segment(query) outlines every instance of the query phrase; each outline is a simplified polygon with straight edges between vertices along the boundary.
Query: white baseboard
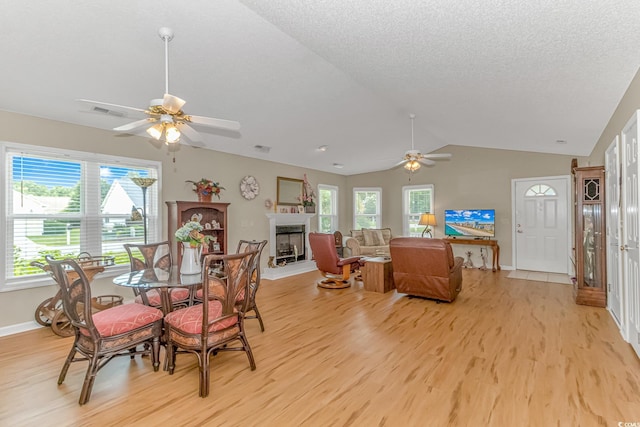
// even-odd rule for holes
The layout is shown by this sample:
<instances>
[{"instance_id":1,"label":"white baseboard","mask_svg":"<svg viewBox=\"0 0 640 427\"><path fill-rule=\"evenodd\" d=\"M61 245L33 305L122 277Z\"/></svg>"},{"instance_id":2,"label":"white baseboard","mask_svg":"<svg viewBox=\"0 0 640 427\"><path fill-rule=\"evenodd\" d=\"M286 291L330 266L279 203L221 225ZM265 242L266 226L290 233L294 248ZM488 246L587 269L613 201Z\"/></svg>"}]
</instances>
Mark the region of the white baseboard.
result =
<instances>
[{"instance_id":1,"label":"white baseboard","mask_svg":"<svg viewBox=\"0 0 640 427\"><path fill-rule=\"evenodd\" d=\"M33 320L28 322L21 323L19 324L11 325L3 327L0 327L0 337L19 333L40 328L44 327Z\"/></svg>"}]
</instances>

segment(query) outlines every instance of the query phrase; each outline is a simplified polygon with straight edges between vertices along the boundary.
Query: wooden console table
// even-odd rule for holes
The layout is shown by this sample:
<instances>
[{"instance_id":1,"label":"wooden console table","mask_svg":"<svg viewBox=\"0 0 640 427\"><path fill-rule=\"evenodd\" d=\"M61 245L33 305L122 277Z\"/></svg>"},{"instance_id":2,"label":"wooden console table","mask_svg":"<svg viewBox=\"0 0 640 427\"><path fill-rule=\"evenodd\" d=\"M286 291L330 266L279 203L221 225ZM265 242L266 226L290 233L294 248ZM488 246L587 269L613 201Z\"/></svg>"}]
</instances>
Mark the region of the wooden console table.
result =
<instances>
[{"instance_id":1,"label":"wooden console table","mask_svg":"<svg viewBox=\"0 0 640 427\"><path fill-rule=\"evenodd\" d=\"M489 239L480 239L458 238L447 238L445 240L452 244L477 245L483 246L487 246L491 247L492 251L492 271L494 272L501 269L499 262L500 248L497 240Z\"/></svg>"}]
</instances>

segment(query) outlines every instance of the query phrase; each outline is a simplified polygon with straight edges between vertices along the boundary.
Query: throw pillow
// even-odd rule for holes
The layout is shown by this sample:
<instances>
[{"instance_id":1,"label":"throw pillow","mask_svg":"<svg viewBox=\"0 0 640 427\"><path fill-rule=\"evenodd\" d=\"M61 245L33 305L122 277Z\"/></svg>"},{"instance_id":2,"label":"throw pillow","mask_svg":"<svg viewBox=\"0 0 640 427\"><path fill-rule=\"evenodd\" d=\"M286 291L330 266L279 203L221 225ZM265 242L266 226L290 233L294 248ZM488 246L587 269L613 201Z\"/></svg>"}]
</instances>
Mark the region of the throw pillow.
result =
<instances>
[{"instance_id":1,"label":"throw pillow","mask_svg":"<svg viewBox=\"0 0 640 427\"><path fill-rule=\"evenodd\" d=\"M364 246L382 246L386 245L382 230L376 229L362 229L364 240Z\"/></svg>"},{"instance_id":2,"label":"throw pillow","mask_svg":"<svg viewBox=\"0 0 640 427\"><path fill-rule=\"evenodd\" d=\"M364 233L360 230L351 230L351 237L355 238L357 240L358 244L362 246L363 245L365 244L363 234Z\"/></svg>"},{"instance_id":3,"label":"throw pillow","mask_svg":"<svg viewBox=\"0 0 640 427\"><path fill-rule=\"evenodd\" d=\"M375 246L374 241L374 233L369 229L362 229L362 231L364 238L364 246Z\"/></svg>"},{"instance_id":4,"label":"throw pillow","mask_svg":"<svg viewBox=\"0 0 640 427\"><path fill-rule=\"evenodd\" d=\"M383 246L385 245L385 241L383 235L382 230L371 230L373 231L374 239L374 246Z\"/></svg>"}]
</instances>

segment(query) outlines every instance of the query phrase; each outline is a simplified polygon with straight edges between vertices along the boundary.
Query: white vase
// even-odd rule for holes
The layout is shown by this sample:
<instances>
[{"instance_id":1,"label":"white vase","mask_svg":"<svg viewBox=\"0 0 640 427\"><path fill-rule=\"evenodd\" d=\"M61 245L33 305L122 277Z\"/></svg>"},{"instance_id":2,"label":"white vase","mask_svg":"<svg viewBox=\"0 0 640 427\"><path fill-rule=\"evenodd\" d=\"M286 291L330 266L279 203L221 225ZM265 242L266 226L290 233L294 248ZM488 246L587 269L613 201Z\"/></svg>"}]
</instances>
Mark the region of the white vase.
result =
<instances>
[{"instance_id":1,"label":"white vase","mask_svg":"<svg viewBox=\"0 0 640 427\"><path fill-rule=\"evenodd\" d=\"M180 269L181 274L201 274L201 264L200 260L202 251L202 247L200 244L196 247L191 247L189 242L182 242L183 246L183 251L181 264Z\"/></svg>"}]
</instances>

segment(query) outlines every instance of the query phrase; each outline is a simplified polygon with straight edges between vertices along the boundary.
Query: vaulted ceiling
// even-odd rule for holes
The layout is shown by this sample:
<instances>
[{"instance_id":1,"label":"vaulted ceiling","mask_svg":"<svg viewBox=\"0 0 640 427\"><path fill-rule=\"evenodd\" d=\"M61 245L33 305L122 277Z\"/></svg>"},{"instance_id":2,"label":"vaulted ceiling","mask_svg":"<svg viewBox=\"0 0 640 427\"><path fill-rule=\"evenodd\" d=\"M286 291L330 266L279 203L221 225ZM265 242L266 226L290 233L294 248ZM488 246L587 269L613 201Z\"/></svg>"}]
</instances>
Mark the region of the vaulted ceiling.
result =
<instances>
[{"instance_id":1,"label":"vaulted ceiling","mask_svg":"<svg viewBox=\"0 0 640 427\"><path fill-rule=\"evenodd\" d=\"M415 146L426 153L452 144L583 156L590 153L640 64L640 34L636 22L640 9L638 0L501 1L487 0L317 0L235 0L174 2L154 0L95 2L1 0L0 9L0 109L108 130L129 122L134 118L95 113L75 100L82 98L142 108L165 93L164 46L157 32L161 26L171 27L176 35L169 45L169 92L188 101L183 110L192 114L240 121L240 134L228 134L199 128L210 149L348 175L392 168L411 145L410 113L415 113Z\"/></svg>"}]
</instances>

